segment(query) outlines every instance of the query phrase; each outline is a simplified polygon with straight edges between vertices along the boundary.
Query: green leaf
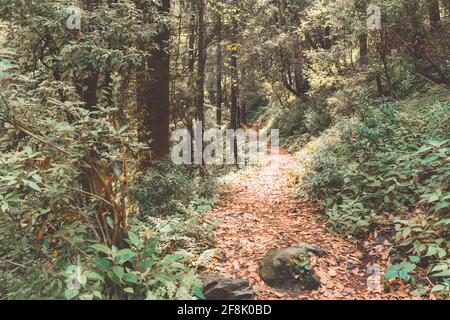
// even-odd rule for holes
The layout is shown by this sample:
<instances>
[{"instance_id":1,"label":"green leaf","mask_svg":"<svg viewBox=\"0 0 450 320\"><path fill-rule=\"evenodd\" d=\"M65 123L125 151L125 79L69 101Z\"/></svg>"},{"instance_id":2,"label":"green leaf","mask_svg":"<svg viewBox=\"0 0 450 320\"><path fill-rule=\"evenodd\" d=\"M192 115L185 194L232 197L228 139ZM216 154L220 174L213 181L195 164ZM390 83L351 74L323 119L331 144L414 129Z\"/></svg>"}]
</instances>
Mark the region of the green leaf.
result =
<instances>
[{"instance_id":1,"label":"green leaf","mask_svg":"<svg viewBox=\"0 0 450 320\"><path fill-rule=\"evenodd\" d=\"M128 243L133 246L138 247L140 246L141 242L139 238L135 233L131 232L129 232L128 235Z\"/></svg>"},{"instance_id":2,"label":"green leaf","mask_svg":"<svg viewBox=\"0 0 450 320\"><path fill-rule=\"evenodd\" d=\"M201 288L196 287L196 288L193 289L193 294L198 298L204 300L206 299Z\"/></svg>"},{"instance_id":3,"label":"green leaf","mask_svg":"<svg viewBox=\"0 0 450 320\"><path fill-rule=\"evenodd\" d=\"M123 134L127 129L128 131L129 126L127 125L123 126L121 129L120 127L119 134Z\"/></svg>"},{"instance_id":4,"label":"green leaf","mask_svg":"<svg viewBox=\"0 0 450 320\"><path fill-rule=\"evenodd\" d=\"M399 273L399 275L402 280L409 281L411 277L410 276L407 271L403 270L402 269Z\"/></svg>"},{"instance_id":5,"label":"green leaf","mask_svg":"<svg viewBox=\"0 0 450 320\"><path fill-rule=\"evenodd\" d=\"M404 271L408 273L412 272L417 269L417 266L414 264L408 262L404 262L400 264L400 268Z\"/></svg>"},{"instance_id":6,"label":"green leaf","mask_svg":"<svg viewBox=\"0 0 450 320\"><path fill-rule=\"evenodd\" d=\"M433 287L431 291L433 293L445 290L447 288L443 285L437 285Z\"/></svg>"},{"instance_id":7,"label":"green leaf","mask_svg":"<svg viewBox=\"0 0 450 320\"><path fill-rule=\"evenodd\" d=\"M431 156L427 158L426 159L421 161L422 164L429 164L439 159L441 157L437 156Z\"/></svg>"},{"instance_id":8,"label":"green leaf","mask_svg":"<svg viewBox=\"0 0 450 320\"><path fill-rule=\"evenodd\" d=\"M437 212L441 211L443 209L450 207L450 202L446 201L441 201L437 206L436 204L435 211Z\"/></svg>"},{"instance_id":9,"label":"green leaf","mask_svg":"<svg viewBox=\"0 0 450 320\"><path fill-rule=\"evenodd\" d=\"M124 273L123 280L128 283L136 284L136 285L140 283L140 281L138 277L135 273L130 272L125 274Z\"/></svg>"},{"instance_id":10,"label":"green leaf","mask_svg":"<svg viewBox=\"0 0 450 320\"><path fill-rule=\"evenodd\" d=\"M443 141L437 140L430 140L432 141L427 142L431 145L435 147L439 147L447 143L449 141L447 140Z\"/></svg>"},{"instance_id":11,"label":"green leaf","mask_svg":"<svg viewBox=\"0 0 450 320\"><path fill-rule=\"evenodd\" d=\"M398 265L393 265L387 270L385 276L386 280L390 280L394 279L398 276L399 270Z\"/></svg>"},{"instance_id":12,"label":"green leaf","mask_svg":"<svg viewBox=\"0 0 450 320\"><path fill-rule=\"evenodd\" d=\"M36 191L41 192L42 190L38 185L38 184L32 181L27 180L23 180L23 181L27 186Z\"/></svg>"},{"instance_id":13,"label":"green leaf","mask_svg":"<svg viewBox=\"0 0 450 320\"><path fill-rule=\"evenodd\" d=\"M90 247L92 248L98 252L101 252L106 254L111 255L113 251L108 247L102 244L95 244Z\"/></svg>"},{"instance_id":14,"label":"green leaf","mask_svg":"<svg viewBox=\"0 0 450 320\"><path fill-rule=\"evenodd\" d=\"M433 148L429 146L425 146L421 148L417 151L418 154L422 154L431 150Z\"/></svg>"},{"instance_id":15,"label":"green leaf","mask_svg":"<svg viewBox=\"0 0 450 320\"><path fill-rule=\"evenodd\" d=\"M96 256L93 260L96 265L101 269L105 271L109 271L111 269L112 265L113 264L109 261L100 257Z\"/></svg>"},{"instance_id":16,"label":"green leaf","mask_svg":"<svg viewBox=\"0 0 450 320\"><path fill-rule=\"evenodd\" d=\"M83 274L89 279L92 280L97 280L103 282L104 282L104 277L99 274L95 272L92 272L88 271Z\"/></svg>"},{"instance_id":17,"label":"green leaf","mask_svg":"<svg viewBox=\"0 0 450 320\"><path fill-rule=\"evenodd\" d=\"M124 292L132 294L134 294L134 289L130 287L127 288L126 289L125 287Z\"/></svg>"},{"instance_id":18,"label":"green leaf","mask_svg":"<svg viewBox=\"0 0 450 320\"><path fill-rule=\"evenodd\" d=\"M178 254L171 254L173 255L169 255L165 256L161 262L163 264L169 264L174 262L180 259L182 256Z\"/></svg>"},{"instance_id":19,"label":"green leaf","mask_svg":"<svg viewBox=\"0 0 450 320\"><path fill-rule=\"evenodd\" d=\"M71 300L75 298L79 293L79 290L75 289L67 289L66 291L65 289L64 295L67 300Z\"/></svg>"},{"instance_id":20,"label":"green leaf","mask_svg":"<svg viewBox=\"0 0 450 320\"><path fill-rule=\"evenodd\" d=\"M32 177L36 182L41 183L42 183L42 179L38 174L34 174L33 176L32 174Z\"/></svg>"},{"instance_id":21,"label":"green leaf","mask_svg":"<svg viewBox=\"0 0 450 320\"><path fill-rule=\"evenodd\" d=\"M98 291L96 290L92 292L94 296L95 297L99 299L103 299L103 295Z\"/></svg>"},{"instance_id":22,"label":"green leaf","mask_svg":"<svg viewBox=\"0 0 450 320\"><path fill-rule=\"evenodd\" d=\"M122 264L125 262L132 262L133 260L137 255L136 253L129 249L122 249L124 250L120 250L115 256L114 259L116 262L117 263Z\"/></svg>"},{"instance_id":23,"label":"green leaf","mask_svg":"<svg viewBox=\"0 0 450 320\"><path fill-rule=\"evenodd\" d=\"M124 275L125 274L124 269L123 267L115 266L112 269L113 273L117 276L119 280L122 280Z\"/></svg>"},{"instance_id":24,"label":"green leaf","mask_svg":"<svg viewBox=\"0 0 450 320\"><path fill-rule=\"evenodd\" d=\"M86 294L81 295L80 294L79 299L85 301L89 301L93 300L94 296L94 295L90 293L86 293Z\"/></svg>"},{"instance_id":25,"label":"green leaf","mask_svg":"<svg viewBox=\"0 0 450 320\"><path fill-rule=\"evenodd\" d=\"M161 282L166 283L172 283L173 281L173 279L168 275L163 273L159 273L155 275L155 279L156 279Z\"/></svg>"},{"instance_id":26,"label":"green leaf","mask_svg":"<svg viewBox=\"0 0 450 320\"><path fill-rule=\"evenodd\" d=\"M441 272L431 275L433 277L450 277L450 270L445 271Z\"/></svg>"},{"instance_id":27,"label":"green leaf","mask_svg":"<svg viewBox=\"0 0 450 320\"><path fill-rule=\"evenodd\" d=\"M87 277L84 275L83 275L78 278L78 282L83 286L85 286L87 282Z\"/></svg>"}]
</instances>

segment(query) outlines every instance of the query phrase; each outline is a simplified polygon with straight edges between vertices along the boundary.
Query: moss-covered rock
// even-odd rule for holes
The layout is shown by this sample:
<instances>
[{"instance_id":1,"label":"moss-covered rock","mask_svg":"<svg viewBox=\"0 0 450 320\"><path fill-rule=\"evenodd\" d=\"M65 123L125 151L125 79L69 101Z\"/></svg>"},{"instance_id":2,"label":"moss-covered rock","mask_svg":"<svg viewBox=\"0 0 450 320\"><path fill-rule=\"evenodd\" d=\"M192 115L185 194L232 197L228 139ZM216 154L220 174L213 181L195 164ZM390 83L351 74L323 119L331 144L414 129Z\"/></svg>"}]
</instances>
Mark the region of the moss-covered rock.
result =
<instances>
[{"instance_id":1,"label":"moss-covered rock","mask_svg":"<svg viewBox=\"0 0 450 320\"><path fill-rule=\"evenodd\" d=\"M270 286L276 288L298 291L309 291L318 289L320 285L320 280L314 272L310 264L310 259L312 254L320 255L325 253L318 248L303 244L298 247L271 250L262 260L260 264L260 269L259 273L262 280Z\"/></svg>"}]
</instances>

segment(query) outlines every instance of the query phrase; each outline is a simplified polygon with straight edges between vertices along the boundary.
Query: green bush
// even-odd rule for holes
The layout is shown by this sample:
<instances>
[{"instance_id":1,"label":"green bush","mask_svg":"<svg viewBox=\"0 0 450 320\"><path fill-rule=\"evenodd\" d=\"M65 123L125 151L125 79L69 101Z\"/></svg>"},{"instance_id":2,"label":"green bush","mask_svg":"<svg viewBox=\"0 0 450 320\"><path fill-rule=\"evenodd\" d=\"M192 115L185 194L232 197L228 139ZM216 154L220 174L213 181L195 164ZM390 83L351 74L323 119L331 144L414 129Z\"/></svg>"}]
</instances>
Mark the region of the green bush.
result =
<instances>
[{"instance_id":1,"label":"green bush","mask_svg":"<svg viewBox=\"0 0 450 320\"><path fill-rule=\"evenodd\" d=\"M194 173L192 169L185 166L176 165L171 162L163 162L156 167L149 170L145 176L137 180L130 188L130 195L132 199L138 206L140 216L169 215L185 212L188 207L193 204L195 208L200 207L200 211L205 211L204 202L214 204L217 196L218 188L216 180L212 177L202 177Z\"/></svg>"},{"instance_id":2,"label":"green bush","mask_svg":"<svg viewBox=\"0 0 450 320\"><path fill-rule=\"evenodd\" d=\"M48 299L111 300L174 299L193 299L202 297L200 280L197 278L196 261L206 249L198 240L212 237L212 225L193 213L183 218L145 222L133 219L124 249L109 247L97 242L85 240L89 229L77 222L59 231L55 238L60 240L48 243L40 258L35 258L36 267L15 265L0 272L0 276L5 280L0 285L0 292L5 299Z\"/></svg>"},{"instance_id":3,"label":"green bush","mask_svg":"<svg viewBox=\"0 0 450 320\"><path fill-rule=\"evenodd\" d=\"M412 251L420 263L427 266L432 277L447 285L443 290L440 283L434 290L443 293L448 292L448 255L448 231L450 208L450 132L449 124L450 104L441 92L432 91L423 98L417 96L400 103L384 101L368 101L362 105L359 120L329 132L307 146L299 156L302 168L300 175L299 195L323 199L323 212L328 219L331 231L351 236L364 236L379 224L394 224L397 231L393 248L401 254ZM409 280L414 282L414 276L400 274ZM396 275L392 271L392 279Z\"/></svg>"}]
</instances>

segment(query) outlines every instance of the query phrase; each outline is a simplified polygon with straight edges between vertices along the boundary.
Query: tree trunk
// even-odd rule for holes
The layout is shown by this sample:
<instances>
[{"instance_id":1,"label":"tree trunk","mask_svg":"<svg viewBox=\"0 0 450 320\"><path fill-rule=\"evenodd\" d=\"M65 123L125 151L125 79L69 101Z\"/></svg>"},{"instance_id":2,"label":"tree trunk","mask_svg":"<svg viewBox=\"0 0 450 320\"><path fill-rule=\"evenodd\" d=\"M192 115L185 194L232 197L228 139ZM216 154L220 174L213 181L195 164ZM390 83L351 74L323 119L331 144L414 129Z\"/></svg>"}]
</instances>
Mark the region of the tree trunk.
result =
<instances>
[{"instance_id":1,"label":"tree trunk","mask_svg":"<svg viewBox=\"0 0 450 320\"><path fill-rule=\"evenodd\" d=\"M297 35L295 35L294 62L294 82L296 90L299 94L299 96L301 96L306 93L307 89L307 87L304 76L303 71L303 53L302 46L300 42L300 40Z\"/></svg>"},{"instance_id":2,"label":"tree trunk","mask_svg":"<svg viewBox=\"0 0 450 320\"><path fill-rule=\"evenodd\" d=\"M81 82L80 90L82 99L85 103L86 108L91 111L93 111L95 106L97 106L98 99L97 97L97 93L99 77L99 72L95 70L95 68L90 64L87 69L87 78L83 79Z\"/></svg>"},{"instance_id":3,"label":"tree trunk","mask_svg":"<svg viewBox=\"0 0 450 320\"><path fill-rule=\"evenodd\" d=\"M191 9L192 11L189 24L189 33L188 44L189 58L188 67L191 74L194 72L195 60L195 54L196 56L195 49L196 25L196 18L194 13L195 7L195 3L191 3Z\"/></svg>"},{"instance_id":4,"label":"tree trunk","mask_svg":"<svg viewBox=\"0 0 450 320\"><path fill-rule=\"evenodd\" d=\"M436 30L439 26L439 24L441 20L439 2L439 0L429 0L428 8L429 12L430 25L432 29L432 30Z\"/></svg>"},{"instance_id":5,"label":"tree trunk","mask_svg":"<svg viewBox=\"0 0 450 320\"><path fill-rule=\"evenodd\" d=\"M149 165L151 160L162 160L169 154L170 142L169 134L170 106L170 76L169 72L170 64L169 44L170 38L170 26L164 25L156 35L153 40L157 47L152 49L149 56L146 60L146 69L149 74L145 82L145 93L141 92L143 94L144 104L142 112L142 126L140 142L151 146L151 156L145 155L142 160L144 167ZM170 15L170 0L162 0L157 9L161 15Z\"/></svg>"},{"instance_id":6,"label":"tree trunk","mask_svg":"<svg viewBox=\"0 0 450 320\"><path fill-rule=\"evenodd\" d=\"M204 122L204 100L205 78L205 25L204 21L205 9L205 5L204 0L198 0L198 50L197 80L197 89L196 112L196 120L199 121Z\"/></svg>"},{"instance_id":7,"label":"tree trunk","mask_svg":"<svg viewBox=\"0 0 450 320\"><path fill-rule=\"evenodd\" d=\"M217 125L220 126L222 125L222 99L223 101L222 92L222 36L222 20L219 14L218 20L217 35L216 66L217 66L216 77L217 92L216 107L216 113Z\"/></svg>"},{"instance_id":8,"label":"tree trunk","mask_svg":"<svg viewBox=\"0 0 450 320\"><path fill-rule=\"evenodd\" d=\"M368 48L368 37L367 33L363 33L359 36L360 48L360 64L363 65L367 64Z\"/></svg>"},{"instance_id":9,"label":"tree trunk","mask_svg":"<svg viewBox=\"0 0 450 320\"><path fill-rule=\"evenodd\" d=\"M419 5L418 0L412 0L406 4L406 11L411 23L412 29L412 38L411 44L412 50L412 54L415 59L422 59L425 55L425 48L424 37L421 32L420 21L418 14L419 10Z\"/></svg>"},{"instance_id":10,"label":"tree trunk","mask_svg":"<svg viewBox=\"0 0 450 320\"><path fill-rule=\"evenodd\" d=\"M238 65L237 52L232 52L231 61L231 71L232 75L231 88L231 119L230 128L234 130L238 130L239 120L238 91L239 86L238 75ZM237 140L235 137L234 144L234 154L236 163L238 163L238 151Z\"/></svg>"},{"instance_id":11,"label":"tree trunk","mask_svg":"<svg viewBox=\"0 0 450 320\"><path fill-rule=\"evenodd\" d=\"M231 69L232 74L231 89L231 129L235 129L234 130L238 128L238 117L237 119L238 111L238 85L239 87L238 78L238 70L237 57L237 53L233 52L231 58Z\"/></svg>"},{"instance_id":12,"label":"tree trunk","mask_svg":"<svg viewBox=\"0 0 450 320\"><path fill-rule=\"evenodd\" d=\"M362 65L367 64L368 48L368 35L365 31L359 35L359 42L360 60L360 64ZM364 17L366 17L367 11L367 4L365 0L356 0L355 3L356 10Z\"/></svg>"}]
</instances>

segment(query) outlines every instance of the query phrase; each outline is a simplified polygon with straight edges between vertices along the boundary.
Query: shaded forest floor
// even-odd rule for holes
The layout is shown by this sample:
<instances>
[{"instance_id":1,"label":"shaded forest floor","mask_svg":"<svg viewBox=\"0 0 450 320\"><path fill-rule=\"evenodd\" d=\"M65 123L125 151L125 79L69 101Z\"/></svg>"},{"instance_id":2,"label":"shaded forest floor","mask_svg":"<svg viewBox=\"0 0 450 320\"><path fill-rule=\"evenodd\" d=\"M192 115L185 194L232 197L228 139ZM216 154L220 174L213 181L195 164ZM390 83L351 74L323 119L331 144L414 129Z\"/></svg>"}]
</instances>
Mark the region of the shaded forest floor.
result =
<instances>
[{"instance_id":1,"label":"shaded forest floor","mask_svg":"<svg viewBox=\"0 0 450 320\"><path fill-rule=\"evenodd\" d=\"M297 198L293 194L290 171L296 164L295 159L282 149L279 159L271 155L269 164L261 168L255 168L248 178L228 184L224 188L220 203L214 212L214 217L224 222L216 231L218 254L214 261L212 269L214 273L227 274L240 279L249 279L257 295L257 299L265 300L286 299L393 299L410 298L405 291L400 290L393 295L379 291L369 291L367 284L367 269L372 264L378 264L384 270L388 259L388 251L384 244L369 240L364 242L347 240L339 236L329 234L326 223L318 220L314 205ZM322 258L313 258L312 265L317 274L321 279L321 287L318 291L296 293L279 291L269 287L262 282L258 274L259 262L269 250L294 246L300 243L307 243L318 246L326 252L326 256Z\"/></svg>"}]
</instances>

